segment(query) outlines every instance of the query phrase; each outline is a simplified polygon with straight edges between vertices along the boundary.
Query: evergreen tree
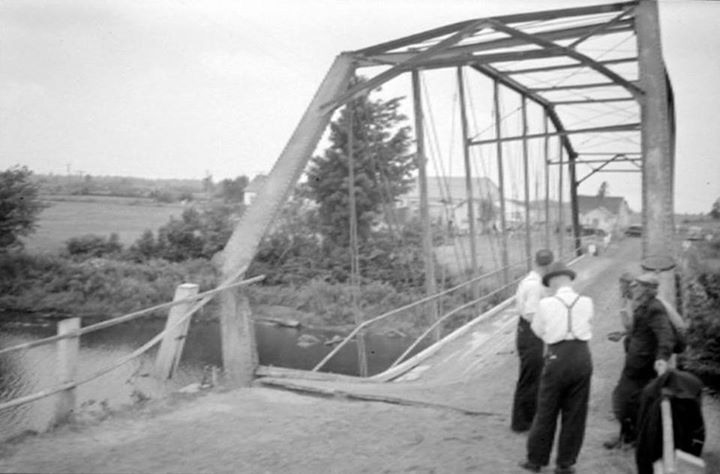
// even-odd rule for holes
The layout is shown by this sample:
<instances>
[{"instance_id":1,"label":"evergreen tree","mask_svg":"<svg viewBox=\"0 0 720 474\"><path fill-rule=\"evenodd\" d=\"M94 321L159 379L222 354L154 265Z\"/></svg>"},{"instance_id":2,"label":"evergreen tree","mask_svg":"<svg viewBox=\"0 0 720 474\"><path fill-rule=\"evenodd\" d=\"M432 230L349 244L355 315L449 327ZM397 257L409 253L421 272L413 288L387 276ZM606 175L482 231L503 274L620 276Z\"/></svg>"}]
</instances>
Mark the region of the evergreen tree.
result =
<instances>
[{"instance_id":1,"label":"evergreen tree","mask_svg":"<svg viewBox=\"0 0 720 474\"><path fill-rule=\"evenodd\" d=\"M398 111L402 98L372 100L367 96L362 96L343 108L337 119L330 124L330 144L322 156L317 156L312 159L308 175L308 196L319 204L318 212L323 234L337 245L347 246L349 241L349 182L348 129L351 113L353 126L353 154L358 232L360 239L366 239L373 224L386 204L392 206L395 198L408 191L413 181L411 174L416 167L415 158L409 151L411 141L409 127L405 125L407 118Z\"/></svg>"}]
</instances>

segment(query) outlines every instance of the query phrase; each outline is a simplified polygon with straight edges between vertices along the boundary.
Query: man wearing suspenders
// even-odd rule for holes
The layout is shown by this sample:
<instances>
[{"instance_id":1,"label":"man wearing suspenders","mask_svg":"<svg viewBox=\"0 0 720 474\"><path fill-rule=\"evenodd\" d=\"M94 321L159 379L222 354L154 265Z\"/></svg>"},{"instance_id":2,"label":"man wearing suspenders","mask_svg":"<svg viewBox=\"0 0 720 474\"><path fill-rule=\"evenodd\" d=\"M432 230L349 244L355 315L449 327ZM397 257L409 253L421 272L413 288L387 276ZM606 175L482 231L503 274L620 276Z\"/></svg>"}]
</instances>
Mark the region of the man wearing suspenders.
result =
<instances>
[{"instance_id":1,"label":"man wearing suspenders","mask_svg":"<svg viewBox=\"0 0 720 474\"><path fill-rule=\"evenodd\" d=\"M541 299L531 326L533 331L543 340L546 346L545 362L540 382L537 411L527 442L527 460L520 465L523 469L538 473L542 467L549 464L558 416L562 415L555 474L575 473L574 467L583 442L590 390L590 381L592 373L592 361L588 343L591 338L591 320L593 316L593 303L591 299L578 294L571 288L576 273L561 262L556 262L549 267L542 280L544 285L549 286L552 296Z\"/></svg>"},{"instance_id":2,"label":"man wearing suspenders","mask_svg":"<svg viewBox=\"0 0 720 474\"><path fill-rule=\"evenodd\" d=\"M516 432L524 432L529 430L535 415L539 382L543 364L543 341L536 336L531 328L532 319L536 312L540 299L546 295L546 290L542 283L542 276L554 258L551 250L540 250L536 253L534 269L519 283L515 298L516 311L519 316L516 337L516 346L519 359L519 375L513 401L511 424L511 429Z\"/></svg>"}]
</instances>

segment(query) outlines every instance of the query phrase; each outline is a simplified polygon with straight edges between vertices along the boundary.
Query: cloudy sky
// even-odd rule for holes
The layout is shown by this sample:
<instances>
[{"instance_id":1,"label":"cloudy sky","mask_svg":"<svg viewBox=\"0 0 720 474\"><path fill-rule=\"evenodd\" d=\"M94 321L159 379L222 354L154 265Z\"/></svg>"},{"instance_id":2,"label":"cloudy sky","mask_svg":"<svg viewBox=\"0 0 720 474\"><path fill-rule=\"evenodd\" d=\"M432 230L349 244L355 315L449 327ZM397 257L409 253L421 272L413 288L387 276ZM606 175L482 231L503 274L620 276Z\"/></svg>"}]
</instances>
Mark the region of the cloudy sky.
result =
<instances>
[{"instance_id":1,"label":"cloudy sky","mask_svg":"<svg viewBox=\"0 0 720 474\"><path fill-rule=\"evenodd\" d=\"M536 9L539 3L526 0L457 0L451 3L427 0L194 0L62 0L58 1L4 0L0 4L0 166L20 164L42 173L74 173L198 179L210 172L216 179L268 171L291 133L308 102L336 54L458 20ZM707 211L720 192L720 132L717 119L720 108L720 34L720 1L660 0L665 54L676 91L679 130L676 208L680 211ZM585 0L542 1L542 9L599 3ZM611 181L611 190L637 189L637 179L617 178ZM638 207L640 194L628 192L631 203Z\"/></svg>"}]
</instances>

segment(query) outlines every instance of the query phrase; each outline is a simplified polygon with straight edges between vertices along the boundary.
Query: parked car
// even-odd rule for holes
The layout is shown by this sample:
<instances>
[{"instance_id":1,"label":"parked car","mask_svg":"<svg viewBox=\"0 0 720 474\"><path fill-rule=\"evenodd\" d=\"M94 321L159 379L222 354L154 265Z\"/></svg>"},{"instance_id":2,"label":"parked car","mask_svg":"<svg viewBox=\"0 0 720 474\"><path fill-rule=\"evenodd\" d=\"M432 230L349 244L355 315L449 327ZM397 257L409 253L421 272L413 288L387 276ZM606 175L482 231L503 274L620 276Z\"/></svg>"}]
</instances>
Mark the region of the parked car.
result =
<instances>
[{"instance_id":1,"label":"parked car","mask_svg":"<svg viewBox=\"0 0 720 474\"><path fill-rule=\"evenodd\" d=\"M643 229L641 225L631 225L626 229L625 234L626 236L633 237L639 237L643 235Z\"/></svg>"},{"instance_id":2,"label":"parked car","mask_svg":"<svg viewBox=\"0 0 720 474\"><path fill-rule=\"evenodd\" d=\"M697 226L692 226L688 229L687 240L696 241L702 240L704 239L703 234L703 230L701 227Z\"/></svg>"}]
</instances>

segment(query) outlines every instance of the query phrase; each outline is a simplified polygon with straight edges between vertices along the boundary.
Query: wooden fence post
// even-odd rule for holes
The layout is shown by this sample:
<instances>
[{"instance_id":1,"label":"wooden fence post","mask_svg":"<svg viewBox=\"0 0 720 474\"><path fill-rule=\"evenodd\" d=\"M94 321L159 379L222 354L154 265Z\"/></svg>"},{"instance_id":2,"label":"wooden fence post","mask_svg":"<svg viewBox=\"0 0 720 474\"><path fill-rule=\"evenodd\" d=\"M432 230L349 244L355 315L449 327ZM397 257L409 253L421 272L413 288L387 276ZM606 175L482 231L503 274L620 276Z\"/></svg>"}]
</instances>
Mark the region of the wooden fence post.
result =
<instances>
[{"instance_id":1,"label":"wooden fence post","mask_svg":"<svg viewBox=\"0 0 720 474\"><path fill-rule=\"evenodd\" d=\"M75 379L77 368L77 362L79 350L79 337L72 337L57 341L58 371L59 381L61 384L71 382ZM55 408L54 424L61 424L72 419L74 412L76 399L75 392L75 388L71 388L57 394ZM62 320L57 324L57 331L58 335L62 335L74 332L80 329L80 318L75 317Z\"/></svg>"},{"instance_id":2,"label":"wooden fence post","mask_svg":"<svg viewBox=\"0 0 720 474\"><path fill-rule=\"evenodd\" d=\"M247 297L236 289L231 288L220 293L221 313L221 339L224 379L226 385L235 387L242 386L250 386L254 377L254 373L258 363L258 358L256 349L254 328L249 303Z\"/></svg>"},{"instance_id":3,"label":"wooden fence post","mask_svg":"<svg viewBox=\"0 0 720 474\"><path fill-rule=\"evenodd\" d=\"M191 318L187 318L181 325L173 326L186 315L193 303L191 302L186 302L171 307L166 324L166 329L170 328L164 336L156 357L155 368L155 376L160 380L164 381L170 379L177 368L181 357ZM176 289L173 302L189 298L198 294L199 288L197 284L186 283L178 286Z\"/></svg>"}]
</instances>

